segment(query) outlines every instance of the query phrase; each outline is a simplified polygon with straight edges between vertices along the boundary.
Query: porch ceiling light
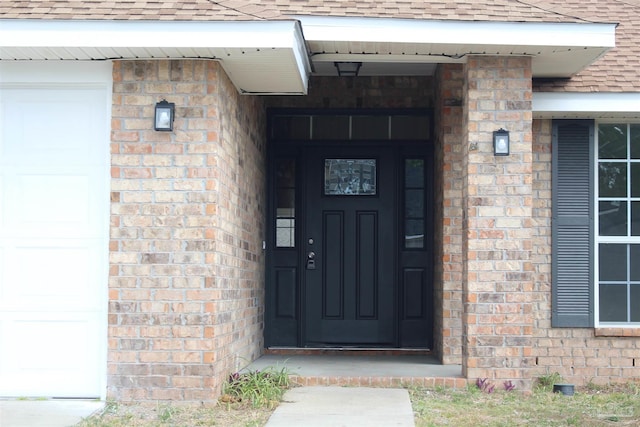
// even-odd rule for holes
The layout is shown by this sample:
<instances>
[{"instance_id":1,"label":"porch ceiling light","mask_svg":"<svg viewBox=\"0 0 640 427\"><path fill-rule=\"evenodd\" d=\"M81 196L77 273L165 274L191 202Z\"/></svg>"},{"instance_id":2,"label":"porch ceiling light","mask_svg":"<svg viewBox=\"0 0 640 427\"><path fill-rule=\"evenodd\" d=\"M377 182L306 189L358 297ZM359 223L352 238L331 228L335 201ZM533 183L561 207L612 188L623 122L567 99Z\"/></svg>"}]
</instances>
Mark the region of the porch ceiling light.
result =
<instances>
[{"instance_id":1,"label":"porch ceiling light","mask_svg":"<svg viewBox=\"0 0 640 427\"><path fill-rule=\"evenodd\" d=\"M155 104L154 127L155 131L173 131L173 126L175 111L175 104L163 100Z\"/></svg>"},{"instance_id":2,"label":"porch ceiling light","mask_svg":"<svg viewBox=\"0 0 640 427\"><path fill-rule=\"evenodd\" d=\"M509 132L501 128L497 131L493 131L493 140L494 156L508 156L510 153L510 147Z\"/></svg>"},{"instance_id":3,"label":"porch ceiling light","mask_svg":"<svg viewBox=\"0 0 640 427\"><path fill-rule=\"evenodd\" d=\"M350 77L355 77L357 76L362 65L362 62L333 62L336 68L339 76Z\"/></svg>"}]
</instances>

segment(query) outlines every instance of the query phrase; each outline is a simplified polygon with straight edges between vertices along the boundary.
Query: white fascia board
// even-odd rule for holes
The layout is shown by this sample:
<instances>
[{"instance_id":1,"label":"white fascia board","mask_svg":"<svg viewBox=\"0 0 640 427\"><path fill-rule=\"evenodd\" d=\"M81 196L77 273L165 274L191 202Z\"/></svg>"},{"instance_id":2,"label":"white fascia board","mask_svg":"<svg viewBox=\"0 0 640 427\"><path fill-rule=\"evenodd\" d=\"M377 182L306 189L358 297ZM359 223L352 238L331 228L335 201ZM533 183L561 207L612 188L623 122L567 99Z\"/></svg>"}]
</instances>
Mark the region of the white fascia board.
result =
<instances>
[{"instance_id":1,"label":"white fascia board","mask_svg":"<svg viewBox=\"0 0 640 427\"><path fill-rule=\"evenodd\" d=\"M295 21L252 21L232 22L222 21L194 22L174 21L170 22L152 21L92 21L0 20L0 47L157 47L178 48L182 47L199 48L293 48L292 30L299 24Z\"/></svg>"},{"instance_id":2,"label":"white fascia board","mask_svg":"<svg viewBox=\"0 0 640 427\"><path fill-rule=\"evenodd\" d=\"M594 93L562 92L534 92L532 100L532 110L535 117L546 118L554 118L587 117L591 118L622 117L640 117L640 92L634 93L627 92L621 93L604 92Z\"/></svg>"},{"instance_id":3,"label":"white fascia board","mask_svg":"<svg viewBox=\"0 0 640 427\"><path fill-rule=\"evenodd\" d=\"M311 66L300 24L296 20L227 22L223 21L197 22L125 21L57 21L35 20L0 20L0 57L22 60L37 59L128 59L173 58L180 59L190 57L219 60L238 89L251 87L251 93L270 94L306 94ZM265 81L262 77L262 66L276 64L272 79ZM237 72L247 65L251 68L241 73Z\"/></svg>"},{"instance_id":4,"label":"white fascia board","mask_svg":"<svg viewBox=\"0 0 640 427\"><path fill-rule=\"evenodd\" d=\"M307 41L340 41L439 44L490 46L495 45L552 47L556 46L571 47L607 47L611 48L615 46L615 29L617 24L597 23L544 23L510 22L460 21L433 21L406 19L374 18L352 18L301 16L295 16L301 23Z\"/></svg>"}]
</instances>

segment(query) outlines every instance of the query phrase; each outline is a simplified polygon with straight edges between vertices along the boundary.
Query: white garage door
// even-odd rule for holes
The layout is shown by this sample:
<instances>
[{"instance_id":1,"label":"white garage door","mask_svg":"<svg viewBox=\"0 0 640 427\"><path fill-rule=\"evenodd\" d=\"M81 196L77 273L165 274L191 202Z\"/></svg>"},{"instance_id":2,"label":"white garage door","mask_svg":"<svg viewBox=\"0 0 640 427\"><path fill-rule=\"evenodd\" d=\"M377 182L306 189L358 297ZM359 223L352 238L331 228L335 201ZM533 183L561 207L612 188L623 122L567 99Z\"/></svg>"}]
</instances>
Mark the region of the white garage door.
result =
<instances>
[{"instance_id":1,"label":"white garage door","mask_svg":"<svg viewBox=\"0 0 640 427\"><path fill-rule=\"evenodd\" d=\"M107 77L108 63L97 67L40 64L35 67L18 66L1 68L0 91L0 396L104 397L106 331L106 294L108 243L108 121L109 83L94 81Z\"/></svg>"}]
</instances>

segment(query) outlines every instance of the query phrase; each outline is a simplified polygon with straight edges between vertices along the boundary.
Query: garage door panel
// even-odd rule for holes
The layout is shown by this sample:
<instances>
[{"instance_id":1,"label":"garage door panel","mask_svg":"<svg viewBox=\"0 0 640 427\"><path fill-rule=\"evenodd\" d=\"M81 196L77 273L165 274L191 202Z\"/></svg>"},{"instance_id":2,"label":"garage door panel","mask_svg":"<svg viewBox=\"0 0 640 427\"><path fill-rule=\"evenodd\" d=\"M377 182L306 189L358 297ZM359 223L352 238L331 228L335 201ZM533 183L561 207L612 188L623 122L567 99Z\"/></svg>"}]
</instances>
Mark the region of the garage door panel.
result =
<instances>
[{"instance_id":1,"label":"garage door panel","mask_svg":"<svg viewBox=\"0 0 640 427\"><path fill-rule=\"evenodd\" d=\"M54 65L31 63L11 66L10 80L0 81L0 396L104 397L106 376L106 326L108 255L109 177L109 128L110 64ZM50 83L58 77L54 70L65 71L65 83ZM0 72L8 66L0 63ZM72 83L75 75L80 83Z\"/></svg>"},{"instance_id":2,"label":"garage door panel","mask_svg":"<svg viewBox=\"0 0 640 427\"><path fill-rule=\"evenodd\" d=\"M72 233L76 234L81 233L85 234L91 229L90 204L90 184L88 175L75 175L77 176L46 174L21 174L15 177L16 185L11 187L16 190L15 202L10 208L11 228L15 229L34 230L34 228L46 228L45 232L49 235Z\"/></svg>"},{"instance_id":3,"label":"garage door panel","mask_svg":"<svg viewBox=\"0 0 640 427\"><path fill-rule=\"evenodd\" d=\"M107 214L104 209L108 192L104 178L98 175L89 168L71 168L63 173L45 168L27 168L7 167L0 185L0 190L11 203L5 203L1 220L0 236L45 237L92 237L99 236Z\"/></svg>"},{"instance_id":4,"label":"garage door panel","mask_svg":"<svg viewBox=\"0 0 640 427\"><path fill-rule=\"evenodd\" d=\"M3 108L3 146L0 152L7 161L17 164L49 163L54 160L60 160L69 165L100 162L100 151L87 142L95 138L96 130L105 130L104 106L96 103L96 99L105 100L105 91L68 88L62 90L50 88L46 90L5 89L3 96L3 104L12 108Z\"/></svg>"},{"instance_id":5,"label":"garage door panel","mask_svg":"<svg viewBox=\"0 0 640 427\"><path fill-rule=\"evenodd\" d=\"M4 168L0 164L0 236L3 236L5 233L4 229L6 226L5 220L5 216L6 208L8 200L5 199L6 192L4 186L6 181L4 177L5 172Z\"/></svg>"},{"instance_id":6,"label":"garage door panel","mask_svg":"<svg viewBox=\"0 0 640 427\"><path fill-rule=\"evenodd\" d=\"M38 395L56 397L99 397L86 395L88 390L98 390L99 379L95 374L95 350L99 345L95 331L99 327L91 313L71 313L46 316L37 312L28 313L4 315L0 322L3 337L0 347L4 349L16 349L17 351L3 351L0 355L0 378L4 378L0 385L0 395L25 396L33 395L33 390L38 390Z\"/></svg>"},{"instance_id":7,"label":"garage door panel","mask_svg":"<svg viewBox=\"0 0 640 427\"><path fill-rule=\"evenodd\" d=\"M101 240L90 240L57 242L51 241L23 242L19 244L7 242L7 253L5 279L0 285L0 309L13 311L32 310L37 309L46 311L63 309L67 311L82 310L98 310L100 299L100 280Z\"/></svg>"}]
</instances>

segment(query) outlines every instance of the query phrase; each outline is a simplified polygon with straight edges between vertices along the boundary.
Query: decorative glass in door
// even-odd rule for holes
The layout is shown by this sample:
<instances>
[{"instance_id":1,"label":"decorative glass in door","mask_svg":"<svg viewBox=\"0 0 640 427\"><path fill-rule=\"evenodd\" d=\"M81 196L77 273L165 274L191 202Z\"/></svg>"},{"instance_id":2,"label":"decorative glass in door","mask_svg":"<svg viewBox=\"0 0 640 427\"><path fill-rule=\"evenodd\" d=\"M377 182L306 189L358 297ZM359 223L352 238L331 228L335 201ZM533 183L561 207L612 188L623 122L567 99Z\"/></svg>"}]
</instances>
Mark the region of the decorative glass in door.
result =
<instances>
[{"instance_id":1,"label":"decorative glass in door","mask_svg":"<svg viewBox=\"0 0 640 427\"><path fill-rule=\"evenodd\" d=\"M376 159L325 159L324 172L324 194L331 196L376 195L377 188L376 175Z\"/></svg>"}]
</instances>

